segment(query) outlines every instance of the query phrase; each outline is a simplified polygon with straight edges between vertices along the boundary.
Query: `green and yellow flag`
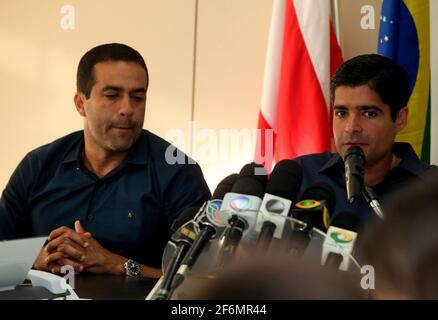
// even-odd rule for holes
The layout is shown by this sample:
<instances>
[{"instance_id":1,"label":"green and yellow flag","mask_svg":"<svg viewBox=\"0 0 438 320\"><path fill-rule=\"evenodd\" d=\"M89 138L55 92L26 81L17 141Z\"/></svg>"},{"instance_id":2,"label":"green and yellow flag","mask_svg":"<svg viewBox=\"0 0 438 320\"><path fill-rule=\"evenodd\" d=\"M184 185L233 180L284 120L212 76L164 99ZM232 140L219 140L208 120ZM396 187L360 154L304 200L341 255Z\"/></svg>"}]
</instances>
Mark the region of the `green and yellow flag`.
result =
<instances>
[{"instance_id":1,"label":"green and yellow flag","mask_svg":"<svg viewBox=\"0 0 438 320\"><path fill-rule=\"evenodd\" d=\"M384 0L382 5L378 49L378 53L396 61L404 67L408 73L412 92L408 105L409 112L407 127L398 134L397 141L410 142L417 154L424 161L430 163L430 112L431 108L430 101L430 29L429 0Z\"/></svg>"}]
</instances>

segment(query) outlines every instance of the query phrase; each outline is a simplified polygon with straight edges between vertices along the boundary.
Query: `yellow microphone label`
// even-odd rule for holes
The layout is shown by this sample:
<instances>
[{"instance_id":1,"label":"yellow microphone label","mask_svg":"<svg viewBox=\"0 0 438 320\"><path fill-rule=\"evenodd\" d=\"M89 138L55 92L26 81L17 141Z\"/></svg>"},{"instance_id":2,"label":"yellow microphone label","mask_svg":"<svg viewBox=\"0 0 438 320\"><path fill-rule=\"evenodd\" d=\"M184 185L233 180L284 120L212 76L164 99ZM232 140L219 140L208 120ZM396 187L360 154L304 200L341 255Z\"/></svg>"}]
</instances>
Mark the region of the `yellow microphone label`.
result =
<instances>
[{"instance_id":1,"label":"yellow microphone label","mask_svg":"<svg viewBox=\"0 0 438 320\"><path fill-rule=\"evenodd\" d=\"M333 231L330 233L330 237L337 243L345 244L346 243L352 242L353 238L351 234L348 232L341 230L337 229L339 230Z\"/></svg>"},{"instance_id":2,"label":"yellow microphone label","mask_svg":"<svg viewBox=\"0 0 438 320\"><path fill-rule=\"evenodd\" d=\"M300 202L296 203L295 207L302 209L310 209L318 207L321 203L315 200L301 200Z\"/></svg>"}]
</instances>

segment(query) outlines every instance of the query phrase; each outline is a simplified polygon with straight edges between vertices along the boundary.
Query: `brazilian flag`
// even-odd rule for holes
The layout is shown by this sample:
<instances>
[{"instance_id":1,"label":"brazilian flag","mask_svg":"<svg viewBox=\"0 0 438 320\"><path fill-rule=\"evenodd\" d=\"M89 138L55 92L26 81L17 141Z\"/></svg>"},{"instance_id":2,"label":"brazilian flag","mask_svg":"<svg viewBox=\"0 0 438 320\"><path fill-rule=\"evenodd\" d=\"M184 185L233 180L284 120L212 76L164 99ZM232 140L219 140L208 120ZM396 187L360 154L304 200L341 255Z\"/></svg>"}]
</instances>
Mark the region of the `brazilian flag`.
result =
<instances>
[{"instance_id":1,"label":"brazilian flag","mask_svg":"<svg viewBox=\"0 0 438 320\"><path fill-rule=\"evenodd\" d=\"M430 101L430 31L429 0L384 0L382 6L378 47L378 53L396 61L404 67L408 73L412 92L408 105L408 123L406 128L399 133L397 140L411 143L417 154L425 162L430 163L430 112L431 108Z\"/></svg>"}]
</instances>

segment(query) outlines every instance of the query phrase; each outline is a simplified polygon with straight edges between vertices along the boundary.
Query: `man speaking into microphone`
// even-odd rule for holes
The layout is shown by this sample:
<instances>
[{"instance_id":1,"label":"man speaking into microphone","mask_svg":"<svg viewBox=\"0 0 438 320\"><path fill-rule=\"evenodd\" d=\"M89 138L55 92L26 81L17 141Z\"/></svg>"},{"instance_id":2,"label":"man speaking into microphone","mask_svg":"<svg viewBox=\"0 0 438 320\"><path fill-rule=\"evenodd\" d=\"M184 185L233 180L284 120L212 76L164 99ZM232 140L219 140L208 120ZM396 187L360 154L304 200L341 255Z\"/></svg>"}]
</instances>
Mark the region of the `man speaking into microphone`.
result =
<instances>
[{"instance_id":1,"label":"man speaking into microphone","mask_svg":"<svg viewBox=\"0 0 438 320\"><path fill-rule=\"evenodd\" d=\"M421 162L410 144L395 141L396 135L407 125L408 111L407 106L411 90L407 73L402 67L390 59L376 54L367 54L350 59L340 66L332 79L330 88L333 107L333 134L336 153L327 152L302 156L295 159L303 169L303 178L300 193L313 183L321 180L331 185L336 194L336 205L334 214L343 211L357 212L365 221L372 213L371 207L360 193L363 187L369 187L383 204L385 197L410 181L418 179L434 166Z\"/></svg>"}]
</instances>

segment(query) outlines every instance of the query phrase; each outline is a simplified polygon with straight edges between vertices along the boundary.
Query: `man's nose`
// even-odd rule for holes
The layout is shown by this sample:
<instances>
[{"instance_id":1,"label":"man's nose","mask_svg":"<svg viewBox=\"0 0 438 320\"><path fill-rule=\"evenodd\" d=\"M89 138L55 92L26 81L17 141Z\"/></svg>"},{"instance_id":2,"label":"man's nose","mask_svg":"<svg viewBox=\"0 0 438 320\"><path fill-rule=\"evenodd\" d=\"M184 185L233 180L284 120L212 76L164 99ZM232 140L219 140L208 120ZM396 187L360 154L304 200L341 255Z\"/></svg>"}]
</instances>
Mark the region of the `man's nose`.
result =
<instances>
[{"instance_id":1,"label":"man's nose","mask_svg":"<svg viewBox=\"0 0 438 320\"><path fill-rule=\"evenodd\" d=\"M347 122L345 127L345 131L349 133L359 132L363 131L362 130L360 115L353 114L348 117Z\"/></svg>"},{"instance_id":2,"label":"man's nose","mask_svg":"<svg viewBox=\"0 0 438 320\"><path fill-rule=\"evenodd\" d=\"M120 102L119 115L123 117L128 117L132 116L133 112L133 107L131 99L129 95L124 95Z\"/></svg>"}]
</instances>

